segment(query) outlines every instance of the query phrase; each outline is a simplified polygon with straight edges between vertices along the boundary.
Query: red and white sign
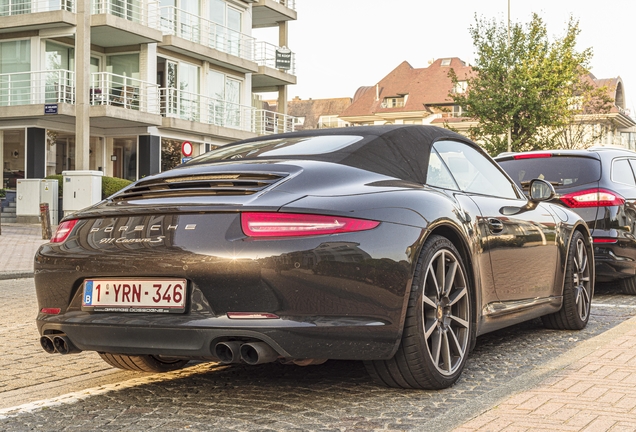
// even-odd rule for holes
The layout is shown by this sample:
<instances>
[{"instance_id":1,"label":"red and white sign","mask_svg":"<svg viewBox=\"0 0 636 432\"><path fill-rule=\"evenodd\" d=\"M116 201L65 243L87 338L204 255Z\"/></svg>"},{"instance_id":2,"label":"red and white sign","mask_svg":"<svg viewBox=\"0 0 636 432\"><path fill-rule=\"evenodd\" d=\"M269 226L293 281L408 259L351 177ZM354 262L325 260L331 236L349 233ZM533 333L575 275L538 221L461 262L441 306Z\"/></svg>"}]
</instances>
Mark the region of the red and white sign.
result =
<instances>
[{"instance_id":1,"label":"red and white sign","mask_svg":"<svg viewBox=\"0 0 636 432\"><path fill-rule=\"evenodd\" d=\"M193 147L192 144L188 141L184 141L182 144L182 153L185 157L189 157L191 156L193 151Z\"/></svg>"}]
</instances>

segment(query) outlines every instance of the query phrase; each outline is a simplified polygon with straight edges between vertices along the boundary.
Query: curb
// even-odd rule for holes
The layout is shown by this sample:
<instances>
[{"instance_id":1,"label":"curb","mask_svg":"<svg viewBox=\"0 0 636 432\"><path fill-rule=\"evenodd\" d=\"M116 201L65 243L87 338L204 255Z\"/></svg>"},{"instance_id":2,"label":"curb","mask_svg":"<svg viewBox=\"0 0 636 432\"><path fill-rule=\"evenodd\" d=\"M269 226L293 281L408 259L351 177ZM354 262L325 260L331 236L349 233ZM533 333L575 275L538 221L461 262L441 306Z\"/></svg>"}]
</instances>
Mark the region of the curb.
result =
<instances>
[{"instance_id":1,"label":"curb","mask_svg":"<svg viewBox=\"0 0 636 432\"><path fill-rule=\"evenodd\" d=\"M35 276L34 275L33 271L28 272L24 271L20 272L0 272L0 280L18 279L27 278L32 278Z\"/></svg>"}]
</instances>

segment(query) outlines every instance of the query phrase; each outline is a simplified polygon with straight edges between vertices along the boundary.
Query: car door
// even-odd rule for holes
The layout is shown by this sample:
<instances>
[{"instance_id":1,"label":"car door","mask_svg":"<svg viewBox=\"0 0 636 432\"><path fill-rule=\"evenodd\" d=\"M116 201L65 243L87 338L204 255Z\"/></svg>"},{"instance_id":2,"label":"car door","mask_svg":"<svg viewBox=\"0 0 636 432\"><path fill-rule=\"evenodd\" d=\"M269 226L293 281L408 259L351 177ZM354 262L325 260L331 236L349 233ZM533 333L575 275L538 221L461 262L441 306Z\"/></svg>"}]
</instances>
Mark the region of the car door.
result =
<instances>
[{"instance_id":1,"label":"car door","mask_svg":"<svg viewBox=\"0 0 636 432\"><path fill-rule=\"evenodd\" d=\"M500 301L505 302L538 298L557 294L554 286L559 253L556 241L555 220L545 205L529 203L496 164L478 150L467 144L455 141L446 140L435 143L434 147L448 167L460 189L475 202L481 213L478 225L482 238L482 248L489 253L496 293Z\"/></svg>"}]
</instances>

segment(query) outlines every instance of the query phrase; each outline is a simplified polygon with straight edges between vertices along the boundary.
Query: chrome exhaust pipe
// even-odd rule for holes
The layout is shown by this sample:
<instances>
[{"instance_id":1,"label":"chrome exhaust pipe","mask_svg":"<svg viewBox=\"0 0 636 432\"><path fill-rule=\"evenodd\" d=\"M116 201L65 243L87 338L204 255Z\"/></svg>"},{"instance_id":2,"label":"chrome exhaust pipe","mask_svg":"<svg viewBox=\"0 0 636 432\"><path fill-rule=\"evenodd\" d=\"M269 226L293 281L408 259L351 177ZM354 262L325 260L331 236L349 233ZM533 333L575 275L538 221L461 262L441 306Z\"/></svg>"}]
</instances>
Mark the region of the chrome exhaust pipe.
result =
<instances>
[{"instance_id":1,"label":"chrome exhaust pipe","mask_svg":"<svg viewBox=\"0 0 636 432\"><path fill-rule=\"evenodd\" d=\"M53 344L58 353L65 355L68 354L78 353L83 351L76 347L75 347L65 334L60 334L52 336Z\"/></svg>"},{"instance_id":2,"label":"chrome exhaust pipe","mask_svg":"<svg viewBox=\"0 0 636 432\"><path fill-rule=\"evenodd\" d=\"M51 338L47 336L42 336L40 339L40 343L42 347L47 353L51 354L55 354L57 351Z\"/></svg>"},{"instance_id":3,"label":"chrome exhaust pipe","mask_svg":"<svg viewBox=\"0 0 636 432\"><path fill-rule=\"evenodd\" d=\"M279 356L279 354L267 344L263 342L256 342L252 343L246 343L240 346L240 351L241 359L246 363L250 365L254 365L272 362L276 360Z\"/></svg>"},{"instance_id":4,"label":"chrome exhaust pipe","mask_svg":"<svg viewBox=\"0 0 636 432\"><path fill-rule=\"evenodd\" d=\"M239 363L241 358L240 356L241 342L230 341L232 342L220 342L215 345L214 350L214 355L219 359L221 364Z\"/></svg>"}]
</instances>

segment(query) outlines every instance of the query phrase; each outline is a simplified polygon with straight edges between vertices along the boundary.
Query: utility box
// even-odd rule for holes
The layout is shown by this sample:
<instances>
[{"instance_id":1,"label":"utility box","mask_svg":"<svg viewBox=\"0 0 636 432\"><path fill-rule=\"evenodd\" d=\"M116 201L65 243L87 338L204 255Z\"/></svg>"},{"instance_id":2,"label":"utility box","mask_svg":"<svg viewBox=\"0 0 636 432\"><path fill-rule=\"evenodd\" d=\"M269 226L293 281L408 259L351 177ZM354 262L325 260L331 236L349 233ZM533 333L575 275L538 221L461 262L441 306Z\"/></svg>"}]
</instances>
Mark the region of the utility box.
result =
<instances>
[{"instance_id":1,"label":"utility box","mask_svg":"<svg viewBox=\"0 0 636 432\"><path fill-rule=\"evenodd\" d=\"M58 225L58 181L49 179L18 179L16 183L16 223L40 223L40 204L46 202L49 206L50 222L52 226Z\"/></svg>"},{"instance_id":2,"label":"utility box","mask_svg":"<svg viewBox=\"0 0 636 432\"><path fill-rule=\"evenodd\" d=\"M103 172L99 171L94 171L85 170L81 171L63 171L63 204L64 216L86 208L102 200L102 182Z\"/></svg>"}]
</instances>

